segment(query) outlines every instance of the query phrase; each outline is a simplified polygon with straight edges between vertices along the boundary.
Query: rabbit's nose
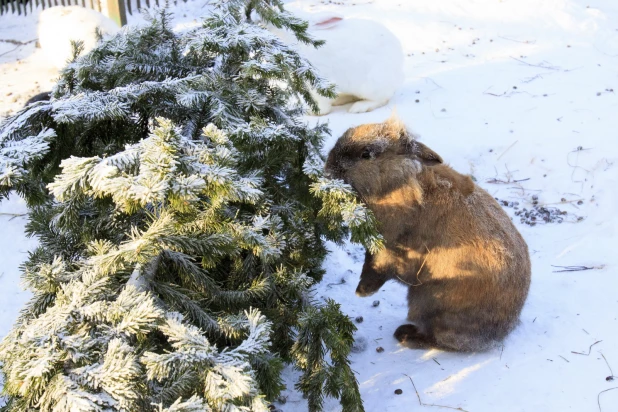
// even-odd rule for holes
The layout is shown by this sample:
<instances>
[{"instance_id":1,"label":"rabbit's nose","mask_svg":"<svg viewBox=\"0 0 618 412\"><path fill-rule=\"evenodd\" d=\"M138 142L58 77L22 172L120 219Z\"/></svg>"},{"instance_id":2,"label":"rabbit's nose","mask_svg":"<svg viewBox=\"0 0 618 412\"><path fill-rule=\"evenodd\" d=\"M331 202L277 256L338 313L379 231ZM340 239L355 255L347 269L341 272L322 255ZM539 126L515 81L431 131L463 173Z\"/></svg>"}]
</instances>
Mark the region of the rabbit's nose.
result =
<instances>
[{"instance_id":1,"label":"rabbit's nose","mask_svg":"<svg viewBox=\"0 0 618 412\"><path fill-rule=\"evenodd\" d=\"M335 178L336 170L335 172L336 167L331 162L327 161L324 167L324 175L325 177L330 179Z\"/></svg>"},{"instance_id":2,"label":"rabbit's nose","mask_svg":"<svg viewBox=\"0 0 618 412\"><path fill-rule=\"evenodd\" d=\"M331 179L344 179L344 170L342 167L338 166L331 166L325 168L325 177Z\"/></svg>"}]
</instances>

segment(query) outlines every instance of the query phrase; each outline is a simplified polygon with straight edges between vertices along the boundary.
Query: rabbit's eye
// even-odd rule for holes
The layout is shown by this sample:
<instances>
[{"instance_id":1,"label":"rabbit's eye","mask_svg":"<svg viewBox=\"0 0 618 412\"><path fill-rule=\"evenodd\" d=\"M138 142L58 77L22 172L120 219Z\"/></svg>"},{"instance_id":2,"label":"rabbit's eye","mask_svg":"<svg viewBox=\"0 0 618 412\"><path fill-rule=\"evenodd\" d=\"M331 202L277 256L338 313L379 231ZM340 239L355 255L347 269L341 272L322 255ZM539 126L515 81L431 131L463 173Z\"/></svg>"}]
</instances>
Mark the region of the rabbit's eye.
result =
<instances>
[{"instance_id":1,"label":"rabbit's eye","mask_svg":"<svg viewBox=\"0 0 618 412\"><path fill-rule=\"evenodd\" d=\"M361 158L366 159L370 159L372 157L369 149L365 149L361 154Z\"/></svg>"}]
</instances>

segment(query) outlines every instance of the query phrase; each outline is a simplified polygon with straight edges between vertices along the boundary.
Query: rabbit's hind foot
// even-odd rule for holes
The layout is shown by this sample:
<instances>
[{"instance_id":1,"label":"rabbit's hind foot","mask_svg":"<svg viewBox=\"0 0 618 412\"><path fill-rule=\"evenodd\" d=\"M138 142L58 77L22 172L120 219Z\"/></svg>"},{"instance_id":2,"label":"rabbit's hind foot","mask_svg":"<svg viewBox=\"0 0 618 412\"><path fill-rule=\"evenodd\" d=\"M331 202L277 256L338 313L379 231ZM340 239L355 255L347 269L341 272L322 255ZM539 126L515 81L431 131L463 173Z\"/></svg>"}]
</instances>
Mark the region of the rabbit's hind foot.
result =
<instances>
[{"instance_id":1,"label":"rabbit's hind foot","mask_svg":"<svg viewBox=\"0 0 618 412\"><path fill-rule=\"evenodd\" d=\"M373 100L361 100L354 103L348 110L348 112L353 113L363 113L371 111L383 106L387 104L389 100L379 100L381 101Z\"/></svg>"}]
</instances>

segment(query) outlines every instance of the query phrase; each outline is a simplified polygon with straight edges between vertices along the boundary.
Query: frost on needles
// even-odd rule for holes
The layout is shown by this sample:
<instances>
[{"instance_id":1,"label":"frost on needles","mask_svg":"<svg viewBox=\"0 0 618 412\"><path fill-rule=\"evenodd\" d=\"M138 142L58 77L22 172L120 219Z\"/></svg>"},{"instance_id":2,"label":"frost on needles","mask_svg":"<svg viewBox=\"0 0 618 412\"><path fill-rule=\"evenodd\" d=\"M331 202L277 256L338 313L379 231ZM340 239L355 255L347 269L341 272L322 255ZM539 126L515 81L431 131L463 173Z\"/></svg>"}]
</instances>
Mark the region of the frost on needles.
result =
<instances>
[{"instance_id":1,"label":"frost on needles","mask_svg":"<svg viewBox=\"0 0 618 412\"><path fill-rule=\"evenodd\" d=\"M276 231L264 236L262 228L274 226L269 217L255 217L253 221L235 222L226 217L226 205L233 202L255 204L261 197L258 178L239 176L234 169L236 153L230 143L214 148L205 143L182 138L167 120L159 119L159 125L151 136L115 155L105 158L69 158L62 162L62 173L48 186L57 201L59 211L66 204L111 196L116 206L114 214L127 216L130 210L142 212L142 223L130 226L130 230L118 244L102 239L91 240L81 256L68 261L56 254L52 263L41 263L26 270L24 280L33 290L55 293L55 301L44 309L34 307L40 316L30 316L26 311L17 327L3 341L0 351L7 377L5 390L13 396L15 409L36 405L43 410L146 410L153 404L163 410L179 410L180 398L194 391L191 402L208 410L268 410L259 388L252 362L269 362L271 324L257 309L233 310L233 305L266 294L269 287L267 280L256 280L242 291L225 291L209 277L207 271L195 263L195 254L209 258L212 266L227 255L238 255L248 248L265 261L277 259L281 253L279 236ZM219 302L219 309L210 311L190 298L190 288L202 294L201 298ZM223 134L211 125L204 130L204 136ZM51 223L60 231L72 231L60 221ZM235 343L229 346L216 344L226 341ZM188 322L178 311L187 313Z\"/></svg>"},{"instance_id":2,"label":"frost on needles","mask_svg":"<svg viewBox=\"0 0 618 412\"><path fill-rule=\"evenodd\" d=\"M316 44L306 33L306 23L283 11L278 0L236 0L217 3L213 13L200 27L178 33L171 30L168 14L159 11L144 28L128 27L86 55L77 57L64 69L50 101L33 104L0 124L0 196L15 190L26 198L30 206L28 232L40 242L23 266L23 282L34 295L0 348L7 410L80 411L263 411L282 389L280 373L284 362L291 362L302 372L297 387L307 395L310 411L320 411L325 396L339 397L344 411L363 411L357 383L348 361L355 327L334 302L314 300L310 287L321 279L326 238L340 243L351 232L352 239L374 250L382 245L372 215L343 182L325 179L320 149L326 126L309 127L300 120L302 102L313 105L308 84L329 96L334 92L302 57L247 18L255 11L262 21L290 29L303 41Z\"/></svg>"}]
</instances>

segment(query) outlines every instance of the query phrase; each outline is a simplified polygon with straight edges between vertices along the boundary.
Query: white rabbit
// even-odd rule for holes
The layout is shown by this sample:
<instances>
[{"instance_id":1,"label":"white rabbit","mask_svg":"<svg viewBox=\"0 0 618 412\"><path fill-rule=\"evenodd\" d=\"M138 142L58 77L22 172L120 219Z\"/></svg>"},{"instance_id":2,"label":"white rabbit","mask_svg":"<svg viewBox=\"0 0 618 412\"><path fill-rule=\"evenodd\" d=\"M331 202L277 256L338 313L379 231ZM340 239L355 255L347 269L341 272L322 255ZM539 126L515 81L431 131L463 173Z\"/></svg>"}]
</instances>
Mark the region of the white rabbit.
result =
<instances>
[{"instance_id":1,"label":"white rabbit","mask_svg":"<svg viewBox=\"0 0 618 412\"><path fill-rule=\"evenodd\" d=\"M329 113L333 106L354 102L348 111L352 113L360 113L367 112L385 105L404 81L403 66L404 59L401 44L397 37L383 25L375 21L355 18L345 18L334 13L326 12L312 14L300 13L294 10L294 14L310 23L308 31L314 38L325 41L324 45L316 49L312 46L299 43L291 32L268 25L267 29L289 44L293 44L302 56L308 59L325 79L336 85L337 99L330 99L311 93L319 107L319 116Z\"/></svg>"},{"instance_id":2,"label":"white rabbit","mask_svg":"<svg viewBox=\"0 0 618 412\"><path fill-rule=\"evenodd\" d=\"M97 44L97 38L95 33L97 28L105 35L112 35L119 31L119 26L111 19L96 11L77 6L56 6L44 10L39 14L38 37L40 46L48 61L58 68L63 68L72 57L72 51L71 40L83 40L84 49L83 53L90 51Z\"/></svg>"}]
</instances>

